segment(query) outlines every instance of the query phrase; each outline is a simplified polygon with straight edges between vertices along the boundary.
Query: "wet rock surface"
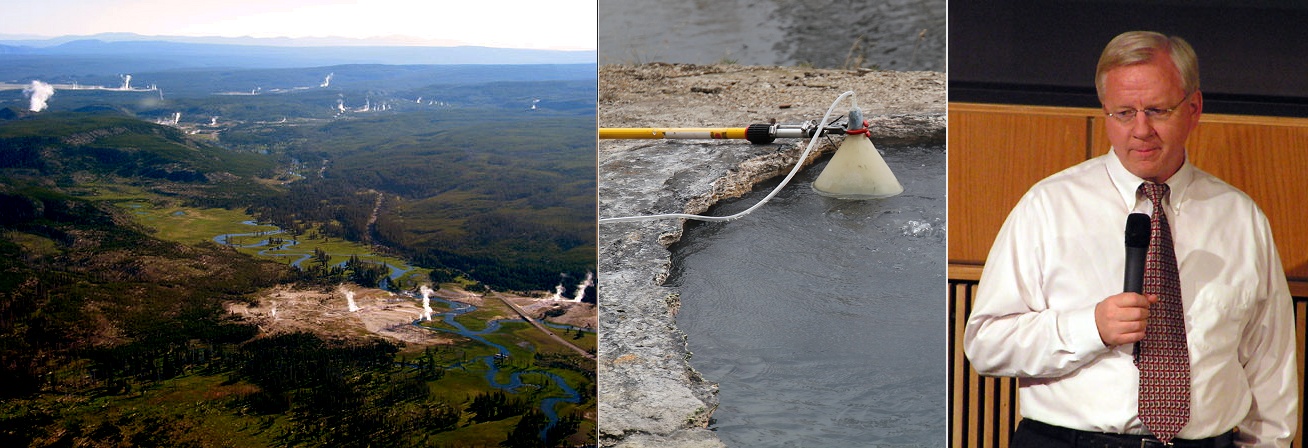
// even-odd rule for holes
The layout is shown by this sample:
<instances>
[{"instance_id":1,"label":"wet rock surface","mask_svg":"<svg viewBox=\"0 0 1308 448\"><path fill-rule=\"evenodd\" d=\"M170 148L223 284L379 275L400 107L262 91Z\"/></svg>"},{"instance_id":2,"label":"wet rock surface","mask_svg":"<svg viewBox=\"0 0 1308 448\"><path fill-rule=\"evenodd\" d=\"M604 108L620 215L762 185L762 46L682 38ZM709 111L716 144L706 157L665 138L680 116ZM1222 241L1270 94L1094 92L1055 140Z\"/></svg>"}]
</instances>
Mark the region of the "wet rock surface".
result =
<instances>
[{"instance_id":1,"label":"wet rock surface","mask_svg":"<svg viewBox=\"0 0 1308 448\"><path fill-rule=\"evenodd\" d=\"M685 335L675 327L675 316L680 304L678 288L663 285L672 267L668 246L682 238L682 220L605 223L599 229L600 314L599 377L600 445L605 446L642 447L723 447L714 433L706 429L717 404L717 388L689 367ZM708 66L658 63L633 66L602 66L599 71L599 123L601 127L743 127L752 123L795 123L819 119L839 94L852 89L870 125L872 141L878 145L943 143L945 132L945 73L936 72L887 72L867 70L834 70L788 67ZM600 218L667 213L701 213L719 201L741 196L762 181L787 174L808 142L791 139L758 146L741 140L601 140L599 149ZM823 142L805 164L836 148ZM832 115L849 112L846 101Z\"/></svg>"}]
</instances>

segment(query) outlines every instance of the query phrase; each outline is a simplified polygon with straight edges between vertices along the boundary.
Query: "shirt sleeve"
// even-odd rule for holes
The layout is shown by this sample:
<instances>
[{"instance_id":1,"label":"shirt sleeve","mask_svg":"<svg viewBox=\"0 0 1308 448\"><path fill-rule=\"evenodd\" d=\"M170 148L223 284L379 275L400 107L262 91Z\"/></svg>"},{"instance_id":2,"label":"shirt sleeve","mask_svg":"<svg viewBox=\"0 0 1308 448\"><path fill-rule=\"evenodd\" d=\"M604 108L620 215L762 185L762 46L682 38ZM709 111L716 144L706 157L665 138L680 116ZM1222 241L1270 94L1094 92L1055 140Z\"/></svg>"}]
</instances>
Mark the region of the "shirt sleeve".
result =
<instances>
[{"instance_id":1,"label":"shirt sleeve","mask_svg":"<svg viewBox=\"0 0 1308 448\"><path fill-rule=\"evenodd\" d=\"M1052 310L1042 288L1042 267L1044 259L1041 241L1057 232L1049 210L1035 194L1028 192L1008 216L987 258L974 306L967 323L964 336L964 349L975 370L984 375L1027 377L1060 377L1074 371L1108 350L1100 338L1095 324L1094 307L1102 298L1083 301L1085 305Z\"/></svg>"},{"instance_id":2,"label":"shirt sleeve","mask_svg":"<svg viewBox=\"0 0 1308 448\"><path fill-rule=\"evenodd\" d=\"M1289 447L1299 421L1298 410L1298 380L1292 300L1281 262L1265 218L1261 213L1256 213L1261 225L1258 243L1263 257L1258 263L1266 276L1261 283L1263 287L1258 293L1257 308L1243 334L1239 349L1239 357L1249 382L1252 398L1250 411L1239 425L1239 445L1259 447Z\"/></svg>"}]
</instances>

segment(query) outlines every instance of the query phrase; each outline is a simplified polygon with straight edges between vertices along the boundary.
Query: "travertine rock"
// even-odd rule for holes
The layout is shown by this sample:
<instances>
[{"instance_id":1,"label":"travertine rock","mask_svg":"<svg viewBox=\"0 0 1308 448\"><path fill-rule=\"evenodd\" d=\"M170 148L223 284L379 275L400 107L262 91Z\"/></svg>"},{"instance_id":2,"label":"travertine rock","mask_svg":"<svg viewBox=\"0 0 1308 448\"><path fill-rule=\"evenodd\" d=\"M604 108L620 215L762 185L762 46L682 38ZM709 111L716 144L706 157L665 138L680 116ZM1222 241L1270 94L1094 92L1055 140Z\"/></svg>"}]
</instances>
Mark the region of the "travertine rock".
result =
<instances>
[{"instance_id":1,"label":"travertine rock","mask_svg":"<svg viewBox=\"0 0 1308 448\"><path fill-rule=\"evenodd\" d=\"M706 428L717 404L716 385L704 380L689 366L685 335L674 326L680 291L664 284L672 264L667 246L680 239L683 224L678 220L601 224L599 231L599 295L601 335L599 349L599 426L601 446L642 447L723 447L714 433ZM819 119L841 93L852 89L869 122L874 144L943 143L945 134L945 74L937 72L892 72L785 67L705 66L656 63L636 66L605 66L600 68L599 119L601 127L738 127L765 122L795 123ZM742 196L762 181L788 173L807 141L781 140L764 146L739 140L602 140L599 152L601 218L662 213L701 213L720 200ZM823 143L806 164L836 147Z\"/></svg>"}]
</instances>

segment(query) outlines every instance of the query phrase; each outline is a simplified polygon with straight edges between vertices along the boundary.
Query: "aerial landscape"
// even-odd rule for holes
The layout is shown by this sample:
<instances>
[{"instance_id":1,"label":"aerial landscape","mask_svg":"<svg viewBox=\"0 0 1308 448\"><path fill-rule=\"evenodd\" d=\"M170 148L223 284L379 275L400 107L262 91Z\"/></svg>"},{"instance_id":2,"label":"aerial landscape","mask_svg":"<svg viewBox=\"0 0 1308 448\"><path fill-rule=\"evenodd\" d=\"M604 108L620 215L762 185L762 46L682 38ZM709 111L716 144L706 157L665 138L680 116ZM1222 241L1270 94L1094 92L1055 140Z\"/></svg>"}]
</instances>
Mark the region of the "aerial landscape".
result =
<instances>
[{"instance_id":1,"label":"aerial landscape","mask_svg":"<svg viewBox=\"0 0 1308 448\"><path fill-rule=\"evenodd\" d=\"M183 39L117 34L48 39L0 39L0 382L0 446L584 446L596 444L596 166L595 145L596 60L594 51L398 46L282 46L257 39Z\"/></svg>"}]
</instances>

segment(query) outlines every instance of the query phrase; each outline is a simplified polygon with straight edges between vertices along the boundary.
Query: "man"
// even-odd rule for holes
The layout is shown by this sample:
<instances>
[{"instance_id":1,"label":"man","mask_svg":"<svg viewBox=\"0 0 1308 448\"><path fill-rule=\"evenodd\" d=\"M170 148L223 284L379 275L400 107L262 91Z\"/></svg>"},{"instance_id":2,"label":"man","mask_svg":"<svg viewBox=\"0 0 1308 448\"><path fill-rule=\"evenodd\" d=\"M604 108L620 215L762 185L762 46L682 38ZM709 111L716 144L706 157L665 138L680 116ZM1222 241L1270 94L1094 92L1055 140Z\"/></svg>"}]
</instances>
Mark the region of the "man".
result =
<instances>
[{"instance_id":1,"label":"man","mask_svg":"<svg viewBox=\"0 0 1308 448\"><path fill-rule=\"evenodd\" d=\"M965 333L964 348L975 369L983 374L1019 377L1022 420L1013 437L1012 446L1161 446L1160 440L1183 446L1289 446L1297 421L1297 378L1290 294L1267 220L1248 196L1188 163L1184 141L1199 122L1203 103L1195 54L1184 40L1150 32L1127 32L1110 41L1100 58L1095 83L1106 117L1105 127L1112 151L1042 180L1024 195L1005 222L988 257ZM1129 213L1151 214L1151 247L1143 294L1122 291L1125 264L1124 229Z\"/></svg>"}]
</instances>

